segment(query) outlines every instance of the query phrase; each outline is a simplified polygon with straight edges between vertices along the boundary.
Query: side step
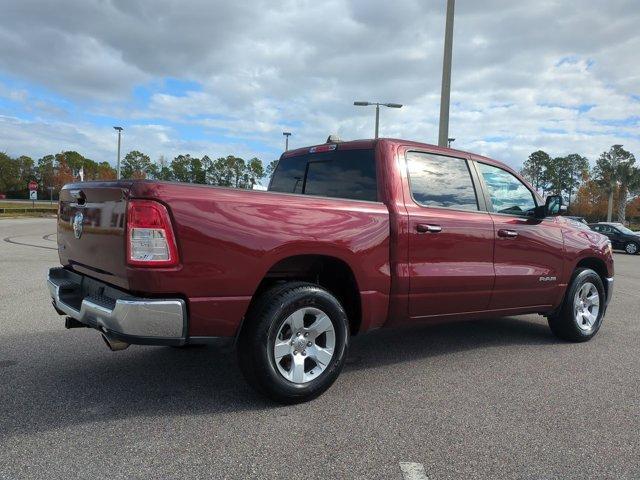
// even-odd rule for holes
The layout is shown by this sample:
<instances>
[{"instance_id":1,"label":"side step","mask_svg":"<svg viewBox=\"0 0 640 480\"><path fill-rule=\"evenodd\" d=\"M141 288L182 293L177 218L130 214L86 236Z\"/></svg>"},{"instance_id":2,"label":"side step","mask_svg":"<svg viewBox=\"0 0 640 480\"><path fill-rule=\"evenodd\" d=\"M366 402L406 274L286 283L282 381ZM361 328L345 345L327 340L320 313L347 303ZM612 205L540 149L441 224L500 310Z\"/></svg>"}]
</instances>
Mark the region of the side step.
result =
<instances>
[{"instance_id":1,"label":"side step","mask_svg":"<svg viewBox=\"0 0 640 480\"><path fill-rule=\"evenodd\" d=\"M83 323L82 323L71 317L66 317L65 320L65 328L67 329L80 328L88 328L88 326Z\"/></svg>"}]
</instances>

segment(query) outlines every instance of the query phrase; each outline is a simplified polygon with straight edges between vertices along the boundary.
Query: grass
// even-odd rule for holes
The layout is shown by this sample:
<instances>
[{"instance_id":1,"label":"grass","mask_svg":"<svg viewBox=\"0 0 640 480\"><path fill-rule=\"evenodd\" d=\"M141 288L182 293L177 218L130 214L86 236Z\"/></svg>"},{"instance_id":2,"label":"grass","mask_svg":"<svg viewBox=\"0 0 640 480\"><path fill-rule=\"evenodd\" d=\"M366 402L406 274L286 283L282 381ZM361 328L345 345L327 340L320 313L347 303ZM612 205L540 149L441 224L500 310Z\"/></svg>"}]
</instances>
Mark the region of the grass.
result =
<instances>
[{"instance_id":1,"label":"grass","mask_svg":"<svg viewBox=\"0 0 640 480\"><path fill-rule=\"evenodd\" d=\"M9 200L0 200L0 209L21 209L21 210L33 208L31 202L28 203L24 202L16 202ZM52 204L48 202L35 202L35 209L49 209L55 211L57 210L57 201Z\"/></svg>"},{"instance_id":2,"label":"grass","mask_svg":"<svg viewBox=\"0 0 640 480\"><path fill-rule=\"evenodd\" d=\"M57 203L50 204L49 202L36 202L34 207L31 202L17 202L9 200L0 200L0 218L33 217L50 217L57 213Z\"/></svg>"},{"instance_id":3,"label":"grass","mask_svg":"<svg viewBox=\"0 0 640 480\"><path fill-rule=\"evenodd\" d=\"M35 212L26 212L20 211L12 212L8 211L5 213L0 212L0 219L7 218L55 218L55 213Z\"/></svg>"}]
</instances>

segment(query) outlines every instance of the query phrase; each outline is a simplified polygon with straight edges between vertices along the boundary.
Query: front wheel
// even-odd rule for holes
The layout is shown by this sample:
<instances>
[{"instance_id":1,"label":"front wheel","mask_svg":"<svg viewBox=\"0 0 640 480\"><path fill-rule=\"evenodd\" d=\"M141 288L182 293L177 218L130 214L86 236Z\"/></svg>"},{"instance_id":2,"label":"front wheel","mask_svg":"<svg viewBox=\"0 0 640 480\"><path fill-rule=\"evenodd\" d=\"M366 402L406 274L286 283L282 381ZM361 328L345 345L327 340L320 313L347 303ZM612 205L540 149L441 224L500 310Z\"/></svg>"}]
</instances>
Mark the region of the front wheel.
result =
<instances>
[{"instance_id":1,"label":"front wheel","mask_svg":"<svg viewBox=\"0 0 640 480\"><path fill-rule=\"evenodd\" d=\"M625 246L625 250L627 254L629 254L634 255L638 253L638 244L637 244L634 242L628 242Z\"/></svg>"},{"instance_id":2,"label":"front wheel","mask_svg":"<svg viewBox=\"0 0 640 480\"><path fill-rule=\"evenodd\" d=\"M349 327L347 316L339 301L330 293L317 285L300 282L281 285L265 292L250 309L240 336L238 346L239 363L244 376L252 387L276 401L283 403L296 403L311 400L326 391L337 378L344 364L348 347Z\"/></svg>"},{"instance_id":3,"label":"front wheel","mask_svg":"<svg viewBox=\"0 0 640 480\"><path fill-rule=\"evenodd\" d=\"M571 342L583 342L591 339L598 331L601 325L605 311L605 290L600 276L592 269L582 268L575 272L566 294L560 310L548 318L550 328L557 337Z\"/></svg>"}]
</instances>

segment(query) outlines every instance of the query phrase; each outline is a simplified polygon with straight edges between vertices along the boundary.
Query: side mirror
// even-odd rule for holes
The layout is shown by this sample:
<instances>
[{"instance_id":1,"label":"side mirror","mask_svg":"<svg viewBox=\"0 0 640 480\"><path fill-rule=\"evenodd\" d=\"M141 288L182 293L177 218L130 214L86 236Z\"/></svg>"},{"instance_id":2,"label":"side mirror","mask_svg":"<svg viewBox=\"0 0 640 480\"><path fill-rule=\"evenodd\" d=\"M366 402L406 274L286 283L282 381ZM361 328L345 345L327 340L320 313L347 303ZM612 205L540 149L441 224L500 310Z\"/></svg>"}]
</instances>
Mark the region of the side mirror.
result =
<instances>
[{"instance_id":1,"label":"side mirror","mask_svg":"<svg viewBox=\"0 0 640 480\"><path fill-rule=\"evenodd\" d=\"M567 210L562 208L564 206L562 196L558 195L551 195L546 198L545 204L546 216L552 216L559 215L563 210Z\"/></svg>"},{"instance_id":2,"label":"side mirror","mask_svg":"<svg viewBox=\"0 0 640 480\"><path fill-rule=\"evenodd\" d=\"M545 205L537 207L535 213L536 218L542 219L542 218L559 215L562 212L566 211L567 209L566 205L563 205L563 200L561 195L551 195L546 197Z\"/></svg>"}]
</instances>

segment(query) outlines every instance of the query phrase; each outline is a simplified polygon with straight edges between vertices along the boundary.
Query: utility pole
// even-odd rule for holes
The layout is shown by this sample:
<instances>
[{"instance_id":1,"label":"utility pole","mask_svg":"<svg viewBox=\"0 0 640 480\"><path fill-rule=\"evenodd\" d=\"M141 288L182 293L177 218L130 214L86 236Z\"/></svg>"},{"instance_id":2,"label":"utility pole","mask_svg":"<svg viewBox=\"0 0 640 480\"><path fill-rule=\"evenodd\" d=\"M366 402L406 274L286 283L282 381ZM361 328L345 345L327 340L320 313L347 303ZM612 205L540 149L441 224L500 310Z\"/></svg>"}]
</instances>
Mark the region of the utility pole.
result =
<instances>
[{"instance_id":1,"label":"utility pole","mask_svg":"<svg viewBox=\"0 0 640 480\"><path fill-rule=\"evenodd\" d=\"M121 144L121 133L123 129L124 128L117 126L112 127L118 132L117 151L117 179L119 180L121 176L120 166Z\"/></svg>"},{"instance_id":2,"label":"utility pole","mask_svg":"<svg viewBox=\"0 0 640 480\"><path fill-rule=\"evenodd\" d=\"M292 135L291 132L283 132L283 134L285 137L285 151L289 151L288 150L289 137Z\"/></svg>"},{"instance_id":3,"label":"utility pole","mask_svg":"<svg viewBox=\"0 0 640 480\"><path fill-rule=\"evenodd\" d=\"M442 77L441 96L439 134L438 145L446 148L448 140L449 121L450 99L451 77L453 32L455 0L447 0L446 20L444 46L443 67Z\"/></svg>"},{"instance_id":4,"label":"utility pole","mask_svg":"<svg viewBox=\"0 0 640 480\"><path fill-rule=\"evenodd\" d=\"M375 124L375 137L373 138L379 138L379 113L380 107L379 109L379 104L376 104Z\"/></svg>"}]
</instances>

